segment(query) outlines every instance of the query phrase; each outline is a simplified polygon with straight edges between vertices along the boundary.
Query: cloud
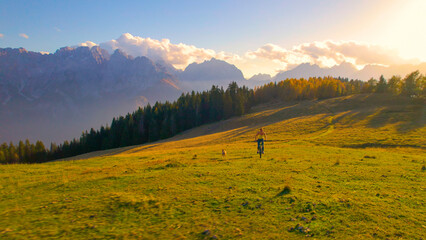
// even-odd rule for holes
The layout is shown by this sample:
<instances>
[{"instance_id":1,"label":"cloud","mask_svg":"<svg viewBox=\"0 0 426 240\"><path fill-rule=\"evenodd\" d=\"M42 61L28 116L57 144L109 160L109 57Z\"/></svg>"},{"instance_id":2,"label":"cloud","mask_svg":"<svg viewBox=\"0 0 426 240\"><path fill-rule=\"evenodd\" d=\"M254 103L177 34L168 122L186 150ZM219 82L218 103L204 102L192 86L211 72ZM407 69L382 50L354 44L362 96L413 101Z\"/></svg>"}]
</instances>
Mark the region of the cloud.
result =
<instances>
[{"instance_id":1,"label":"cloud","mask_svg":"<svg viewBox=\"0 0 426 240\"><path fill-rule=\"evenodd\" d=\"M129 33L125 33L118 38L104 43L99 43L100 47L105 49L110 52L120 49L133 56L146 56L154 60L164 60L168 62L178 69L183 69L192 62L201 62L208 59L215 58L226 60L232 62L240 57L236 55L223 52L216 52L210 49L198 48L192 45L182 44L184 43L175 44L171 43L169 39L165 39L159 40L134 36Z\"/></svg>"},{"instance_id":2,"label":"cloud","mask_svg":"<svg viewBox=\"0 0 426 240\"><path fill-rule=\"evenodd\" d=\"M86 41L86 42L78 44L77 46L81 47L82 46L92 48L93 46L97 46L97 44L93 42L89 41Z\"/></svg>"},{"instance_id":3,"label":"cloud","mask_svg":"<svg viewBox=\"0 0 426 240\"><path fill-rule=\"evenodd\" d=\"M19 36L23 38L27 39L30 37L28 35L24 33L20 33Z\"/></svg>"},{"instance_id":4,"label":"cloud","mask_svg":"<svg viewBox=\"0 0 426 240\"><path fill-rule=\"evenodd\" d=\"M255 51L248 51L245 56L251 59L260 58L267 59L272 61L279 62L286 68L292 65L307 63L317 64L322 67L329 67L340 64L343 62L349 62L360 68L368 64L373 64L388 65L399 64L407 62L400 57L396 50L384 48L382 46L359 42L353 41L336 41L328 40L326 41L317 41L310 43L306 43L294 46L292 49L288 50L273 44L267 44L263 46Z\"/></svg>"},{"instance_id":5,"label":"cloud","mask_svg":"<svg viewBox=\"0 0 426 240\"><path fill-rule=\"evenodd\" d=\"M286 67L290 64L294 64L312 61L310 57L298 51L290 51L273 44L266 44L260 48L255 51L249 51L244 55L248 58L253 60L257 58L262 58L270 60L276 63L281 63L282 67Z\"/></svg>"},{"instance_id":6,"label":"cloud","mask_svg":"<svg viewBox=\"0 0 426 240\"><path fill-rule=\"evenodd\" d=\"M128 32L116 39L98 44L101 48L105 49L111 53L119 49L134 57L141 56L145 56L153 60L163 60L171 64L178 69L183 69L191 63L195 62L199 63L206 60L213 58L224 60L235 65L242 70L245 76L249 77L260 72L274 75L277 71L287 70L302 63L307 63L316 64L322 67L331 67L346 62L353 63L359 70L366 65L370 64L386 66L396 64L409 63L408 61L401 58L395 50L372 44L354 41L336 41L330 40L305 43L294 46L290 49L286 49L280 46L274 44L268 43L254 51L248 51L242 55L202 48L182 43L174 44L168 39L159 40L134 36ZM87 41L78 45L90 47L97 46L95 42Z\"/></svg>"},{"instance_id":7,"label":"cloud","mask_svg":"<svg viewBox=\"0 0 426 240\"><path fill-rule=\"evenodd\" d=\"M57 27L54 27L54 30L58 32L61 32L61 29Z\"/></svg>"},{"instance_id":8,"label":"cloud","mask_svg":"<svg viewBox=\"0 0 426 240\"><path fill-rule=\"evenodd\" d=\"M0 33L0 38L3 38L4 36L5 35Z\"/></svg>"}]
</instances>

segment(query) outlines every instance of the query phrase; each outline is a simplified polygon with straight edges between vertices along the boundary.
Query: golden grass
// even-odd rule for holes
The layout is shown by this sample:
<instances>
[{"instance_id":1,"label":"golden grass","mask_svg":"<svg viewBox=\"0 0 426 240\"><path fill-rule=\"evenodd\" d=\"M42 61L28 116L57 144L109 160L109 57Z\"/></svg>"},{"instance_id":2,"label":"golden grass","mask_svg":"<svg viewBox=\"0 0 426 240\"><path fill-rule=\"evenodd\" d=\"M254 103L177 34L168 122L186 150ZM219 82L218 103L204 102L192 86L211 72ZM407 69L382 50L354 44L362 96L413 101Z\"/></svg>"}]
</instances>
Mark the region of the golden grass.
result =
<instances>
[{"instance_id":1,"label":"golden grass","mask_svg":"<svg viewBox=\"0 0 426 240\"><path fill-rule=\"evenodd\" d=\"M309 236L318 239L326 238L349 239L423 239L426 226L425 191L425 173L422 168L425 164L425 107L411 104L408 99L394 99L377 95L357 95L333 99L288 103L275 103L257 107L247 115L193 129L167 140L138 146L93 153L77 157L72 160L30 165L0 165L0 239L60 238L67 239L213 239L303 239ZM255 132L261 126L265 128L268 136L265 146L266 155L260 159L256 153ZM227 149L227 156L222 158L221 149Z\"/></svg>"}]
</instances>

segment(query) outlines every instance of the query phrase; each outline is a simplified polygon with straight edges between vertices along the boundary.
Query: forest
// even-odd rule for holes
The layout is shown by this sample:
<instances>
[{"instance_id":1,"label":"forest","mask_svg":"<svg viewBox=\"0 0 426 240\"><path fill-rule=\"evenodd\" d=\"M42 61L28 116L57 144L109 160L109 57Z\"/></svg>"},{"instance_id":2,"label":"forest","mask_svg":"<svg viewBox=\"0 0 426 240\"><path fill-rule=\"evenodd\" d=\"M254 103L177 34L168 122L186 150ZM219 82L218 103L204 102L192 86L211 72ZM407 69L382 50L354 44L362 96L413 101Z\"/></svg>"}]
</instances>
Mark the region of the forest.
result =
<instances>
[{"instance_id":1,"label":"forest","mask_svg":"<svg viewBox=\"0 0 426 240\"><path fill-rule=\"evenodd\" d=\"M42 141L30 144L29 140L21 141L17 144L11 143L3 143L0 147L0 163L4 164L25 163L39 163L74 156L85 153L152 142L171 137L181 132L204 124L218 121L241 115L248 112L252 106L274 100L293 101L323 99L362 93L389 93L393 95L409 96L415 101L426 102L426 77L416 70L403 78L396 76L386 79L382 76L377 80L372 78L368 81L352 80L345 78L336 78L330 77L302 79L288 79L278 82L272 82L251 90L244 86L240 87L234 82L229 84L226 89L213 86L210 90L201 92L194 92L183 94L174 102L156 103L152 106L148 105L124 116L113 118L110 126L102 126L99 130L91 129L82 133L80 138L58 144L51 143L48 150Z\"/></svg>"}]
</instances>

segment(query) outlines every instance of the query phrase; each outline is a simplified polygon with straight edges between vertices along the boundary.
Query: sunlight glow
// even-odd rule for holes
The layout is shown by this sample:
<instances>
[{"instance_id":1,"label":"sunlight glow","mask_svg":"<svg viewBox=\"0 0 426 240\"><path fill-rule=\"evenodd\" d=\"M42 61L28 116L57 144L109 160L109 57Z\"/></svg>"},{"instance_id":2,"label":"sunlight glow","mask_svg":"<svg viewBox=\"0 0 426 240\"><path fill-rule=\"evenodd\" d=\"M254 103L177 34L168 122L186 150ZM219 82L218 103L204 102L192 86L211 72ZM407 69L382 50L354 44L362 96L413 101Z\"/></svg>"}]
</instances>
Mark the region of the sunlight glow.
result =
<instances>
[{"instance_id":1,"label":"sunlight glow","mask_svg":"<svg viewBox=\"0 0 426 240\"><path fill-rule=\"evenodd\" d=\"M426 33L425 29L426 19L426 1L422 0L415 0L413 1L406 1L406 4L396 12L392 12L388 13L388 21L381 31L379 29L378 33L379 37L384 44L397 48L402 57L411 59L416 58L422 61L426 61Z\"/></svg>"}]
</instances>

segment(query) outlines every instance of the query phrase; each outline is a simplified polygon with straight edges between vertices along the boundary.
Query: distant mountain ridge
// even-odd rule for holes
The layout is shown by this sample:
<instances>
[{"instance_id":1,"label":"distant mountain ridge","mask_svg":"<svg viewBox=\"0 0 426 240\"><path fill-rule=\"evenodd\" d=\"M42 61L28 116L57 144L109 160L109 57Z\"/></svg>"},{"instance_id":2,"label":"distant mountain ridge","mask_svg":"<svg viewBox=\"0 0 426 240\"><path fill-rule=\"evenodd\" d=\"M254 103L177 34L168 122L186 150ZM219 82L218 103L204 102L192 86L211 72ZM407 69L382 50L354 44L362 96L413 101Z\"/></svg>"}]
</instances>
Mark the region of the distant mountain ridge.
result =
<instances>
[{"instance_id":1,"label":"distant mountain ridge","mask_svg":"<svg viewBox=\"0 0 426 240\"><path fill-rule=\"evenodd\" d=\"M28 138L35 139L41 139L47 142L54 141L62 141L71 137L85 129L108 123L114 116L123 115L149 102L172 100L178 97L182 92L179 88L177 78L171 74L162 66L145 57L132 57L119 50L110 55L104 50L98 47L82 47L74 48L66 47L58 50L53 54L42 54L28 51L24 49L0 49L0 125L9 127L0 129L0 141L8 141ZM61 129L56 132L50 128Z\"/></svg>"},{"instance_id":2,"label":"distant mountain ridge","mask_svg":"<svg viewBox=\"0 0 426 240\"><path fill-rule=\"evenodd\" d=\"M351 79L357 79L366 81L372 78L378 79L383 74L385 78L389 78L395 75L399 75L403 77L408 74L414 71L418 70L422 73L426 73L426 63L422 63L418 65L404 64L406 65L396 65L387 67L383 66L375 65L366 65L363 69L359 70L353 65L350 63L345 62L339 65L336 65L330 68L322 68L319 66L314 64L306 63L301 64L290 70L278 72L271 80L274 81L279 81L284 80L288 78L298 78L321 77L327 76L348 78Z\"/></svg>"},{"instance_id":3,"label":"distant mountain ridge","mask_svg":"<svg viewBox=\"0 0 426 240\"><path fill-rule=\"evenodd\" d=\"M292 69L287 71L283 71L276 74L272 80L277 81L283 80L289 78L300 78L319 77L330 76L337 77L341 76L346 77L353 75L357 70L352 64L348 63L343 63L339 65L334 66L330 68L322 68L317 65L313 65L308 63L303 63Z\"/></svg>"},{"instance_id":4,"label":"distant mountain ridge","mask_svg":"<svg viewBox=\"0 0 426 240\"><path fill-rule=\"evenodd\" d=\"M228 63L222 60L213 58L200 63L192 63L187 66L184 71L177 74L178 78L185 89L190 90L204 90L208 89L213 85L217 85L227 87L230 82L236 82L240 85L245 84L246 81L241 70L234 65Z\"/></svg>"},{"instance_id":5,"label":"distant mountain ridge","mask_svg":"<svg viewBox=\"0 0 426 240\"><path fill-rule=\"evenodd\" d=\"M245 80L241 71L237 67L224 61L213 58L200 63L193 63L189 64L181 74L179 74L179 78L183 79L187 81L200 81L200 79L210 81L219 81L221 82L229 80ZM221 71L217 71L219 68Z\"/></svg>"},{"instance_id":6,"label":"distant mountain ridge","mask_svg":"<svg viewBox=\"0 0 426 240\"><path fill-rule=\"evenodd\" d=\"M18 93L28 99L38 99L49 93L52 89L66 93L70 93L67 84L73 84L73 87L77 87L79 91L75 92L80 97L87 95L100 94L107 92L117 91L117 89L122 89L138 87L141 90L145 89L165 78L176 83L176 78L161 67L145 57L141 57L133 58L118 50L114 52L111 56L104 50L98 47L82 47L74 48L66 47L58 50L53 54L45 55L33 52L29 52L24 49L0 49L0 63L2 67L0 71L2 78L1 83L4 90L5 86L9 91L8 98L13 97L12 93ZM4 105L5 101L3 96L0 100Z\"/></svg>"}]
</instances>

